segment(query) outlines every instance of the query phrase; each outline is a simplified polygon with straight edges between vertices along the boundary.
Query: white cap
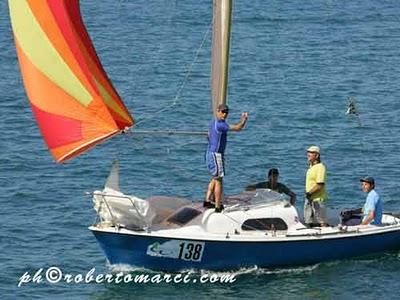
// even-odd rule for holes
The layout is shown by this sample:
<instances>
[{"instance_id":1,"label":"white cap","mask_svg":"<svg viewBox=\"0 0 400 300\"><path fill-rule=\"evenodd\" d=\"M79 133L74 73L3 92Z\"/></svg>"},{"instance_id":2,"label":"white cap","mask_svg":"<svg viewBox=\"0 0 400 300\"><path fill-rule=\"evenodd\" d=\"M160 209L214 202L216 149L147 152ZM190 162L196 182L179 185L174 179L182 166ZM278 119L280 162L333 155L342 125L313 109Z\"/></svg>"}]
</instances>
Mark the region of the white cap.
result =
<instances>
[{"instance_id":1,"label":"white cap","mask_svg":"<svg viewBox=\"0 0 400 300\"><path fill-rule=\"evenodd\" d=\"M310 146L307 150L307 152L312 152L320 154L320 148L317 146Z\"/></svg>"}]
</instances>

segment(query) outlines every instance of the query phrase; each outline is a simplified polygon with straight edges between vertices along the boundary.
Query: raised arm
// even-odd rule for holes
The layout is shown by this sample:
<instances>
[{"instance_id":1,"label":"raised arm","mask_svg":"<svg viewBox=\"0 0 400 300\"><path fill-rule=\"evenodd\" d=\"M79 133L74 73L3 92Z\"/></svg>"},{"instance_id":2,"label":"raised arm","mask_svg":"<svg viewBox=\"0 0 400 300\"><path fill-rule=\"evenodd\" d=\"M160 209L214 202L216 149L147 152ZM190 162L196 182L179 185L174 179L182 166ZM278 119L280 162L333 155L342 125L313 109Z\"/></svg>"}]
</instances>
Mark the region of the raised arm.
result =
<instances>
[{"instance_id":1,"label":"raised arm","mask_svg":"<svg viewBox=\"0 0 400 300\"><path fill-rule=\"evenodd\" d=\"M242 130L246 123L248 119L248 114L247 112L243 112L240 119L239 123L238 123L234 125L230 125L229 128L232 131L238 131Z\"/></svg>"}]
</instances>

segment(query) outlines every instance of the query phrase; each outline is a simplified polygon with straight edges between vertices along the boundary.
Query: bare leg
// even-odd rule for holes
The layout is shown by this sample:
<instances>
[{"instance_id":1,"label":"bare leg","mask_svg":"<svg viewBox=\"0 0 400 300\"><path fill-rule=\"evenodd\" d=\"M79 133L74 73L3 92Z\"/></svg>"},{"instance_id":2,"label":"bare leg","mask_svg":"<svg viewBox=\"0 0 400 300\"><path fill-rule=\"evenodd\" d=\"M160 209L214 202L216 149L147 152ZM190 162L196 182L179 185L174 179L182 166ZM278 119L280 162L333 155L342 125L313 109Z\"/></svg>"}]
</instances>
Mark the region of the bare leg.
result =
<instances>
[{"instance_id":1,"label":"bare leg","mask_svg":"<svg viewBox=\"0 0 400 300\"><path fill-rule=\"evenodd\" d=\"M205 201L209 201L213 198L211 197L215 198L215 194L214 196L215 190L215 180L212 178L208 186L208 191L207 189L206 197Z\"/></svg>"},{"instance_id":2,"label":"bare leg","mask_svg":"<svg viewBox=\"0 0 400 300\"><path fill-rule=\"evenodd\" d=\"M214 192L215 198L215 207L218 208L221 206L222 195L223 191L222 178L221 178L214 180L215 182Z\"/></svg>"}]
</instances>

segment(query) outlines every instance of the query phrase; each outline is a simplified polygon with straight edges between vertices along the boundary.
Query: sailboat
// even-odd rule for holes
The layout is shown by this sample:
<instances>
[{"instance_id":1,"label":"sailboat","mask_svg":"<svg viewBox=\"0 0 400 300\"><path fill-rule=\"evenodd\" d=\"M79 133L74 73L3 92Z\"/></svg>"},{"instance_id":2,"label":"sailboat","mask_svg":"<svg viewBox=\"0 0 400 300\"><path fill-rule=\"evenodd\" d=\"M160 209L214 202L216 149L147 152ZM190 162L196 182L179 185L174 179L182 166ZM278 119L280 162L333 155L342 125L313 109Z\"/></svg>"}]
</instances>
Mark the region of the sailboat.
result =
<instances>
[{"instance_id":1,"label":"sailboat","mask_svg":"<svg viewBox=\"0 0 400 300\"><path fill-rule=\"evenodd\" d=\"M119 185L119 167L115 162L103 189L92 193L94 206L99 219L90 228L111 264L126 264L156 270L174 271L186 269L230 270L245 267L278 267L311 264L332 260L347 258L400 248L400 218L394 214L383 213L382 226L368 225L341 226L338 212L332 212L328 220L330 227L306 228L298 212L282 195L267 189L224 197L225 208L220 214L201 206L201 202L193 202L184 198L159 196L144 199L121 192ZM38 0L9 0L10 14L21 71L26 91L43 137L56 161L62 162L75 157L105 140L133 126L134 121L103 69L81 18L78 0L60 0L56 1ZM232 0L213 0L212 98L213 107L226 101L228 75Z\"/></svg>"}]
</instances>

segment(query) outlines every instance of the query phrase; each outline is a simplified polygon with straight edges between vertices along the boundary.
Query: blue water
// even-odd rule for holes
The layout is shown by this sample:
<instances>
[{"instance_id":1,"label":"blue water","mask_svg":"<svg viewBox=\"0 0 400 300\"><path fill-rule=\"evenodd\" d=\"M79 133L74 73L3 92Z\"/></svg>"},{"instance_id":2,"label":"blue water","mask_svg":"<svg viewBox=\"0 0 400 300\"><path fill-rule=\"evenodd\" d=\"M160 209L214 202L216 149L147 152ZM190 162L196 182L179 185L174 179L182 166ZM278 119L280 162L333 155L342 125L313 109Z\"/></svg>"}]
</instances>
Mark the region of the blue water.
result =
<instances>
[{"instance_id":1,"label":"blue water","mask_svg":"<svg viewBox=\"0 0 400 300\"><path fill-rule=\"evenodd\" d=\"M387 211L400 211L398 191L399 166L400 108L400 1L345 1L253 1L235 0L233 19L229 92L230 122L236 122L242 111L249 111L250 118L246 130L229 136L225 193L237 193L248 183L264 179L268 167L279 167L282 181L302 196L306 163L305 150L311 144L321 145L323 160L328 168L329 206L337 208L360 206L365 196L360 189L358 178L367 174L374 176ZM0 235L0 299L173 299L182 297L232 299L240 298L305 299L399 299L400 252L392 252L370 257L284 270L249 269L240 271L234 284L124 284L27 284L17 288L19 278L26 272L34 273L41 268L57 266L67 273L85 273L95 266L97 274L111 272L103 254L87 227L96 220L91 201L84 193L102 187L114 157L120 159L122 191L144 197L155 195L179 195L201 201L209 179L202 160L207 141L201 137L127 135L114 138L66 164L58 165L54 163L41 138L29 107L20 77L8 14L7 1L0 1L0 67L0 126L2 134L0 145L1 226ZM110 1L81 0L83 18L104 66L128 108L140 123L138 129L206 130L210 117L210 37L200 46L211 22L211 0L160 0ZM356 97L362 127L356 118L345 115L348 96ZM159 113L166 105L172 108ZM301 196L296 206L302 207ZM189 81L184 79L190 69Z\"/></svg>"}]
</instances>

